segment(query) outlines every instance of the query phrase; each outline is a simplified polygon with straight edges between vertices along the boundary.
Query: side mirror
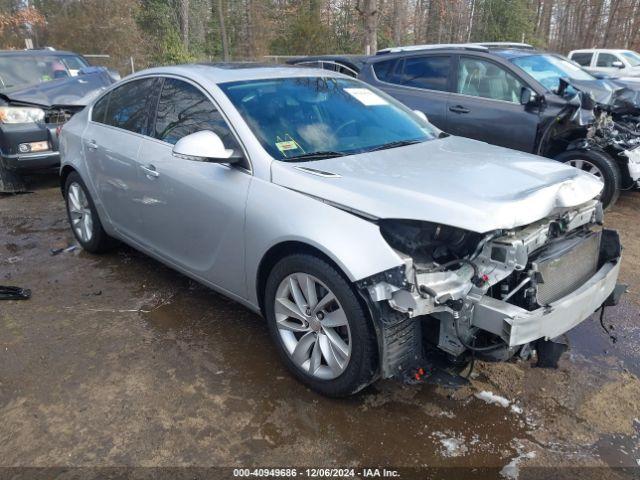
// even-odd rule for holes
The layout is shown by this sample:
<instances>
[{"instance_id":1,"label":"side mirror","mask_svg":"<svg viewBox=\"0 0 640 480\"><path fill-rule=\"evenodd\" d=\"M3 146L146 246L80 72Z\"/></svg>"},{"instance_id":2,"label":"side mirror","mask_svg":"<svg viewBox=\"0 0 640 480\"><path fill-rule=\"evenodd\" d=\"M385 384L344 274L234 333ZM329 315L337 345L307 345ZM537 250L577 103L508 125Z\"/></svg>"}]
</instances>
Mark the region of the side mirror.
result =
<instances>
[{"instance_id":1,"label":"side mirror","mask_svg":"<svg viewBox=\"0 0 640 480\"><path fill-rule=\"evenodd\" d=\"M419 110L413 110L414 113L420 118L426 122L428 122L428 118L425 113Z\"/></svg>"},{"instance_id":2,"label":"side mirror","mask_svg":"<svg viewBox=\"0 0 640 480\"><path fill-rule=\"evenodd\" d=\"M173 146L173 155L194 159L207 161L217 163L233 163L239 160L239 157L233 157L234 150L230 149L226 149L221 139L216 133L206 130L193 133L182 138Z\"/></svg>"},{"instance_id":3,"label":"side mirror","mask_svg":"<svg viewBox=\"0 0 640 480\"><path fill-rule=\"evenodd\" d=\"M625 68L624 64L622 61L616 60L618 61L613 61L611 65L616 68L622 69Z\"/></svg>"},{"instance_id":4,"label":"side mirror","mask_svg":"<svg viewBox=\"0 0 640 480\"><path fill-rule=\"evenodd\" d=\"M523 105L527 105L532 103L536 99L536 95L535 94L530 88L526 87L522 87L520 94L520 104Z\"/></svg>"}]
</instances>

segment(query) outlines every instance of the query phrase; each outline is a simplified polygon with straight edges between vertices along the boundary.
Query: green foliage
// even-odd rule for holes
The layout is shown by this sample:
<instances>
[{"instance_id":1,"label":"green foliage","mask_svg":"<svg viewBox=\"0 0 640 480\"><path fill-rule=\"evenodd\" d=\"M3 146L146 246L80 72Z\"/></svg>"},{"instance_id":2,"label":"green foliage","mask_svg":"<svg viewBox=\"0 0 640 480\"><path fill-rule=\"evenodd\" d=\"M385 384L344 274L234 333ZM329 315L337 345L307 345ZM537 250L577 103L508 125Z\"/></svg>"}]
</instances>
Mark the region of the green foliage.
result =
<instances>
[{"instance_id":1,"label":"green foliage","mask_svg":"<svg viewBox=\"0 0 640 480\"><path fill-rule=\"evenodd\" d=\"M331 31L321 18L319 2L298 2L292 7L293 11L284 24L280 34L273 39L270 44L270 49L273 54L280 55L307 55L331 53L335 47L334 36Z\"/></svg>"},{"instance_id":2,"label":"green foliage","mask_svg":"<svg viewBox=\"0 0 640 480\"><path fill-rule=\"evenodd\" d=\"M531 36L534 29L533 23L534 19L528 0L479 0L477 6L477 16L478 20L472 36L473 41L514 41L518 42L522 40L523 34L526 40Z\"/></svg>"},{"instance_id":3,"label":"green foliage","mask_svg":"<svg viewBox=\"0 0 640 480\"><path fill-rule=\"evenodd\" d=\"M175 2L171 0L142 0L140 9L136 19L137 24L149 39L149 44L151 48L151 63L164 65L169 64L187 63L194 60L180 38L179 27Z\"/></svg>"}]
</instances>

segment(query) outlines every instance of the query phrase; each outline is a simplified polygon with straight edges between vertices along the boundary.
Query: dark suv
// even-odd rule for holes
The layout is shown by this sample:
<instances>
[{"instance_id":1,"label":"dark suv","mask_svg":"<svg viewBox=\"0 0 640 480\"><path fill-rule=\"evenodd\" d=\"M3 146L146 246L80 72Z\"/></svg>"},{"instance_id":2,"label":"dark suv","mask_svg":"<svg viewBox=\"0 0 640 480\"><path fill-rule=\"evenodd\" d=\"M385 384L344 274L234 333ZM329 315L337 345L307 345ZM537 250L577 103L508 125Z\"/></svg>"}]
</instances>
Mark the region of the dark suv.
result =
<instances>
[{"instance_id":1,"label":"dark suv","mask_svg":"<svg viewBox=\"0 0 640 480\"><path fill-rule=\"evenodd\" d=\"M83 57L75 53L45 49L46 50L0 51L0 193L23 191L22 173L29 171L60 166L57 135L59 128L72 114L84 107L93 96L119 79L119 75L102 67L91 67Z\"/></svg>"},{"instance_id":2,"label":"dark suv","mask_svg":"<svg viewBox=\"0 0 640 480\"><path fill-rule=\"evenodd\" d=\"M455 44L402 47L383 50L371 57L310 57L293 61L299 64L317 65L346 73L357 72L357 77L392 95L413 109L423 111L433 124L448 133L471 138L497 145L550 157L590 172L604 180L605 186L601 199L606 206L615 202L621 187L635 186L640 176L640 150L632 151L640 142L640 136L634 133L619 139L620 132L607 123L609 116L593 99L593 89L608 89L601 82L575 64L558 55L538 51L525 44Z\"/></svg>"}]
</instances>

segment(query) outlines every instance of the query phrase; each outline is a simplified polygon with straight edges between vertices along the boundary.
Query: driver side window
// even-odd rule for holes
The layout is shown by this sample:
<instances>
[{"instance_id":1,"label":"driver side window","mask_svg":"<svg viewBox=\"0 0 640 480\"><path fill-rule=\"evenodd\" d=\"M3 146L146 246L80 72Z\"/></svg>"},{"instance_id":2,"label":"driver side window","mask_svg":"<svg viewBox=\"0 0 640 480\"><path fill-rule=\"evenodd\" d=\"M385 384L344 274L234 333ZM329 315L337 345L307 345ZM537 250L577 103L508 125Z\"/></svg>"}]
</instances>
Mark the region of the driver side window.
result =
<instances>
[{"instance_id":1,"label":"driver side window","mask_svg":"<svg viewBox=\"0 0 640 480\"><path fill-rule=\"evenodd\" d=\"M221 114L214 105L198 88L191 84L174 78L165 78L158 104L153 134L154 137L173 145L184 136L203 130L211 130L221 138L226 148L235 149L239 148L234 136Z\"/></svg>"},{"instance_id":2,"label":"driver side window","mask_svg":"<svg viewBox=\"0 0 640 480\"><path fill-rule=\"evenodd\" d=\"M608 68L613 67L613 62L620 61L614 54L600 52L597 59L597 66L600 67L604 67Z\"/></svg>"},{"instance_id":3,"label":"driver side window","mask_svg":"<svg viewBox=\"0 0 640 480\"><path fill-rule=\"evenodd\" d=\"M475 58L461 57L459 62L457 88L457 93L473 96L516 103L520 103L520 95L524 85L513 75L504 69L493 63Z\"/></svg>"}]
</instances>

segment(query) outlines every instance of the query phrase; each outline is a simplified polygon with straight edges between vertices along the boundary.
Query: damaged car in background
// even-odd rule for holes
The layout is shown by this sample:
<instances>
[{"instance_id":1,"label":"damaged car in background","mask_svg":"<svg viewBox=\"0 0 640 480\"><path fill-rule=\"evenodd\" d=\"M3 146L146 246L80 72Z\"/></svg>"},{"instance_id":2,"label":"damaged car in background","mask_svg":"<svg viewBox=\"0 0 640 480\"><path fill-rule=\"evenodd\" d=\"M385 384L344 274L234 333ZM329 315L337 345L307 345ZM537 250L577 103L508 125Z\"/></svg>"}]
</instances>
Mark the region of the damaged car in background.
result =
<instances>
[{"instance_id":1,"label":"damaged car in background","mask_svg":"<svg viewBox=\"0 0 640 480\"><path fill-rule=\"evenodd\" d=\"M639 83L629 79L598 79L572 62L556 54L538 51L528 44L498 43L477 44L419 45L385 49L372 56L318 56L293 59L290 63L307 66L321 66L326 69L350 74L390 94L410 107L426 114L432 123L446 132L555 159L597 176L605 183L601 199L605 208L615 203L621 189L635 188L640 178Z\"/></svg>"},{"instance_id":2,"label":"damaged car in background","mask_svg":"<svg viewBox=\"0 0 640 480\"><path fill-rule=\"evenodd\" d=\"M43 50L0 51L0 193L11 193L25 191L23 174L36 170L59 167L58 133L61 126L75 113L83 108L96 94L120 79L118 74L103 67L92 67L82 56L69 52L47 49Z\"/></svg>"},{"instance_id":3,"label":"damaged car in background","mask_svg":"<svg viewBox=\"0 0 640 480\"><path fill-rule=\"evenodd\" d=\"M427 368L432 351L460 365L474 356L496 360L530 357L605 305L615 304L623 289L617 283L622 251L617 232L602 228L601 183L595 176L548 159L446 134L387 94L342 74L316 69L220 64L158 68L139 72L110 89L66 124L61 133L61 185L73 234L88 252L103 252L121 240L263 315L278 353L293 375L314 390L333 397L353 394L379 378L408 378Z\"/></svg>"}]
</instances>

